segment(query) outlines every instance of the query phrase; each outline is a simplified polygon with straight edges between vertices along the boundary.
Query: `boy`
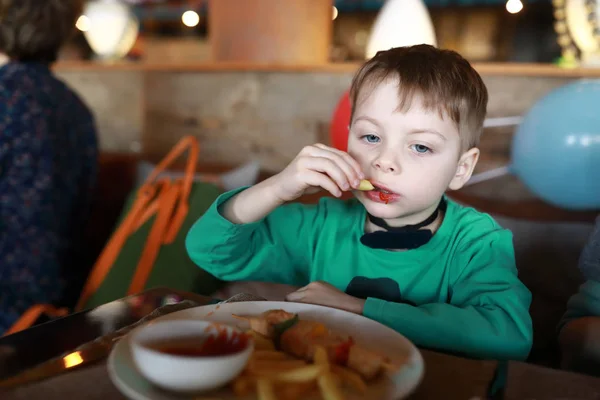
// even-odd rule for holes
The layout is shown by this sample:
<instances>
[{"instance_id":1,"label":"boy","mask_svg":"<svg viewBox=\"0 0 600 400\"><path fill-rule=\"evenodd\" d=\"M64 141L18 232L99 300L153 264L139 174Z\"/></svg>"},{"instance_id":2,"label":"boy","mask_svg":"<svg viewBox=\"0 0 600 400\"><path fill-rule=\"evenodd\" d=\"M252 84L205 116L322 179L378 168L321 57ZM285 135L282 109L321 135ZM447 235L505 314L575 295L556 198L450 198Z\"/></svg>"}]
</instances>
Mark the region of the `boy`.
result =
<instances>
[{"instance_id":1,"label":"boy","mask_svg":"<svg viewBox=\"0 0 600 400\"><path fill-rule=\"evenodd\" d=\"M444 196L445 191L460 189L471 175L479 156L477 145L486 111L488 90L470 64L456 53L424 45L381 51L360 69L354 78L351 89L352 111L347 153L319 144L307 147L280 173L252 187L223 194L192 228L187 238L187 248L191 257L199 266L225 280L259 280L306 286L288 295L286 300L329 306L364 315L397 330L418 345L474 357L504 359L526 359L531 347L532 327L528 310L532 296L516 275L511 233L502 229L488 216L458 205ZM322 188L336 197L352 189L356 198L345 202L329 197L321 199L318 205L284 204ZM376 190L358 192L359 179L369 178Z\"/></svg>"}]
</instances>

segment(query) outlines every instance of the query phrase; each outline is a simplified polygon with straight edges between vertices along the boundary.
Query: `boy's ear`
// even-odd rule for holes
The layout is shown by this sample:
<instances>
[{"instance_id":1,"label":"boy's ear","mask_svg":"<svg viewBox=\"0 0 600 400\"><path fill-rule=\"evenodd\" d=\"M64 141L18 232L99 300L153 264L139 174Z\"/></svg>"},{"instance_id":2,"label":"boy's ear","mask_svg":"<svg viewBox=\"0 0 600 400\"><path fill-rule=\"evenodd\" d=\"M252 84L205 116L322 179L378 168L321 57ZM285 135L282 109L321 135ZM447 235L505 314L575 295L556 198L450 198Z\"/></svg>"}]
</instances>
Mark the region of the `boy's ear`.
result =
<instances>
[{"instance_id":1,"label":"boy's ear","mask_svg":"<svg viewBox=\"0 0 600 400\"><path fill-rule=\"evenodd\" d=\"M458 164L455 175L451 181L449 185L449 189L454 190L458 190L466 184L470 178L473 172L479 158L480 152L479 148L472 148L461 155Z\"/></svg>"}]
</instances>

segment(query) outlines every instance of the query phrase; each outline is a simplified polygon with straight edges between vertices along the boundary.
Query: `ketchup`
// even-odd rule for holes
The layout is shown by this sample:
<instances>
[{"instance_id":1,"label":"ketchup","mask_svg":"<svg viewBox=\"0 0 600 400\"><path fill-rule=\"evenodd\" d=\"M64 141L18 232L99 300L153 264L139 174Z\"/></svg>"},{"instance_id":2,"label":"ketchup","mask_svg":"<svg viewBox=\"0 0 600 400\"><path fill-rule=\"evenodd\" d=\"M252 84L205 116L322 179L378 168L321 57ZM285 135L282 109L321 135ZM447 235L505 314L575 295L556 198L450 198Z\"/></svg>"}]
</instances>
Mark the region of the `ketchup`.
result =
<instances>
[{"instance_id":1,"label":"ketchup","mask_svg":"<svg viewBox=\"0 0 600 400\"><path fill-rule=\"evenodd\" d=\"M388 204L391 196L390 194L384 193L380 191L379 192L379 198L380 200L385 202L385 204Z\"/></svg>"},{"instance_id":2,"label":"ketchup","mask_svg":"<svg viewBox=\"0 0 600 400\"><path fill-rule=\"evenodd\" d=\"M190 357L205 357L224 356L238 353L246 348L250 339L249 335L233 331L230 335L224 327L215 326L217 334L208 336L201 344L201 338L186 340L184 344L183 340L178 343L172 343L156 346L157 350L163 353L179 356Z\"/></svg>"},{"instance_id":3,"label":"ketchup","mask_svg":"<svg viewBox=\"0 0 600 400\"><path fill-rule=\"evenodd\" d=\"M334 359L334 363L345 366L348 361L350 349L354 344L354 341L351 336L347 341L338 345L335 349Z\"/></svg>"}]
</instances>

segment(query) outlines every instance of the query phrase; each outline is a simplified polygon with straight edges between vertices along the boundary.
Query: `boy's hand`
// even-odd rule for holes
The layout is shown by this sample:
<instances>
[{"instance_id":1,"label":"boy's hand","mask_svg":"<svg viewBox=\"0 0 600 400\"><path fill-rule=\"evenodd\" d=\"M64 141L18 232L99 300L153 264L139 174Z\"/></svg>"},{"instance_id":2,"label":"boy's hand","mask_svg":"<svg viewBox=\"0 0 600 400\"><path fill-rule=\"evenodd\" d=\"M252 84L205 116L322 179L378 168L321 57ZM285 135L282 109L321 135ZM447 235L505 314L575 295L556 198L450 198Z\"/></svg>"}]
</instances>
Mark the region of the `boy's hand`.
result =
<instances>
[{"instance_id":1,"label":"boy's hand","mask_svg":"<svg viewBox=\"0 0 600 400\"><path fill-rule=\"evenodd\" d=\"M289 202L294 200L306 193L316 193L321 187L337 197L341 196L342 192L359 186L359 181L365 177L360 166L348 153L320 144L316 144L304 148L288 166L281 172L272 178L273 190L276 196L283 202Z\"/></svg>"},{"instance_id":2,"label":"boy's hand","mask_svg":"<svg viewBox=\"0 0 600 400\"><path fill-rule=\"evenodd\" d=\"M286 296L287 301L320 305L336 308L351 312L358 314L362 314L364 308L365 300L351 296L339 290L326 282L318 281L310 284L291 293Z\"/></svg>"}]
</instances>

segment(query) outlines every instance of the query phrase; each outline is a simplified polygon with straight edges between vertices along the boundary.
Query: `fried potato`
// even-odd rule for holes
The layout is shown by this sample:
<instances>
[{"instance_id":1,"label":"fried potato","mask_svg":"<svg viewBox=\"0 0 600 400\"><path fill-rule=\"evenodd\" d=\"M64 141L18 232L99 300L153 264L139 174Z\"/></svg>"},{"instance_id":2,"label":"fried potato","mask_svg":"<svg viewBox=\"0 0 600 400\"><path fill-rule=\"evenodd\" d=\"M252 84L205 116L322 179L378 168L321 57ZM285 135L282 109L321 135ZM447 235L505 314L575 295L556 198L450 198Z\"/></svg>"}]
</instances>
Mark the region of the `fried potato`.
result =
<instances>
[{"instance_id":1,"label":"fried potato","mask_svg":"<svg viewBox=\"0 0 600 400\"><path fill-rule=\"evenodd\" d=\"M343 388L363 395L367 393L368 385L360 374L349 368L330 363L329 359L330 355L324 346L316 346L310 361L297 358L285 352L277 350L271 339L253 331L247 331L254 340L255 349L244 371L235 379L231 382L230 386L236 397L246 397L255 393L259 400L299 400L308 397L311 392L320 393L320 397L326 400L344 400ZM313 336L319 336L321 328L311 330ZM361 357L354 357L352 361L357 362Z\"/></svg>"},{"instance_id":2,"label":"fried potato","mask_svg":"<svg viewBox=\"0 0 600 400\"><path fill-rule=\"evenodd\" d=\"M257 394L259 400L277 400L277 396L275 394L274 386L269 380L260 378L257 382Z\"/></svg>"},{"instance_id":3,"label":"fried potato","mask_svg":"<svg viewBox=\"0 0 600 400\"><path fill-rule=\"evenodd\" d=\"M316 365L309 365L291 370L273 374L273 379L280 382L305 382L309 381L314 380L323 372L323 367Z\"/></svg>"},{"instance_id":4,"label":"fried potato","mask_svg":"<svg viewBox=\"0 0 600 400\"><path fill-rule=\"evenodd\" d=\"M367 385L360 375L353 371L347 368L336 365L332 365L332 371L335 375L340 377L343 383L353 389L362 394L366 393L367 389Z\"/></svg>"},{"instance_id":5,"label":"fried potato","mask_svg":"<svg viewBox=\"0 0 600 400\"><path fill-rule=\"evenodd\" d=\"M272 372L279 372L285 370L290 370L302 367L307 365L305 361L301 360L293 359L291 360L252 360L247 367L248 371L252 374L256 374Z\"/></svg>"},{"instance_id":6,"label":"fried potato","mask_svg":"<svg viewBox=\"0 0 600 400\"><path fill-rule=\"evenodd\" d=\"M325 348L319 346L315 349L314 358L315 364L323 367L323 373L317 378L317 382L323 397L326 400L343 400L344 397L336 381L336 379L331 372L331 368Z\"/></svg>"},{"instance_id":7,"label":"fried potato","mask_svg":"<svg viewBox=\"0 0 600 400\"><path fill-rule=\"evenodd\" d=\"M273 342L268 338L254 331L250 330L246 332L248 334L252 337L254 341L255 351L257 350L261 350L274 351L276 350Z\"/></svg>"},{"instance_id":8,"label":"fried potato","mask_svg":"<svg viewBox=\"0 0 600 400\"><path fill-rule=\"evenodd\" d=\"M274 350L255 350L251 357L255 360L284 360L295 359L283 352Z\"/></svg>"},{"instance_id":9,"label":"fried potato","mask_svg":"<svg viewBox=\"0 0 600 400\"><path fill-rule=\"evenodd\" d=\"M304 398L305 395L314 390L317 389L317 385L315 381L310 381L308 382L299 383L291 384L285 383L279 388L277 388L277 395L280 400L295 400Z\"/></svg>"},{"instance_id":10,"label":"fried potato","mask_svg":"<svg viewBox=\"0 0 600 400\"><path fill-rule=\"evenodd\" d=\"M240 375L234 380L232 384L232 389L234 393L237 397L243 397L248 395L254 391L256 383L255 379L253 377Z\"/></svg>"},{"instance_id":11,"label":"fried potato","mask_svg":"<svg viewBox=\"0 0 600 400\"><path fill-rule=\"evenodd\" d=\"M374 190L374 187L371 182L365 179L364 179L360 181L359 185L358 190L363 191L369 191Z\"/></svg>"}]
</instances>

